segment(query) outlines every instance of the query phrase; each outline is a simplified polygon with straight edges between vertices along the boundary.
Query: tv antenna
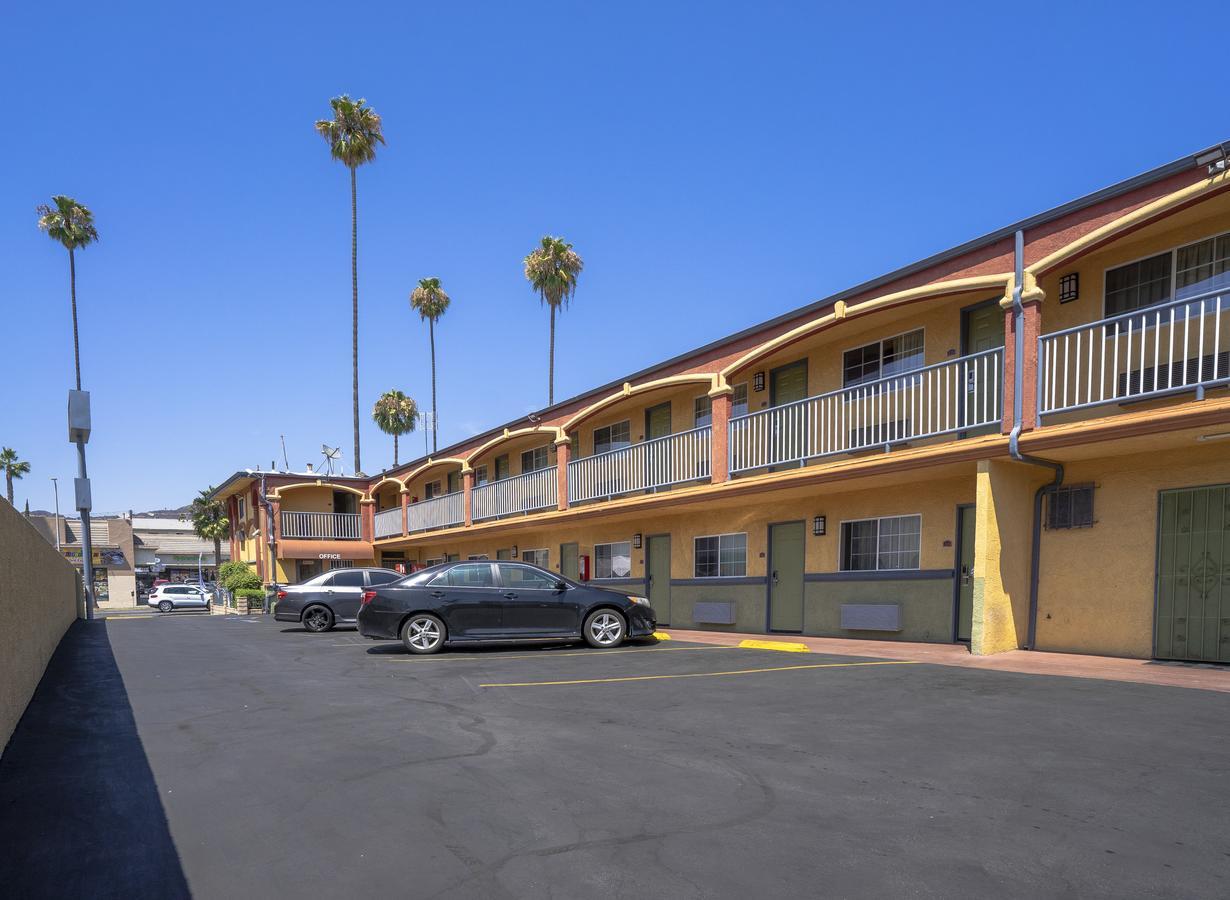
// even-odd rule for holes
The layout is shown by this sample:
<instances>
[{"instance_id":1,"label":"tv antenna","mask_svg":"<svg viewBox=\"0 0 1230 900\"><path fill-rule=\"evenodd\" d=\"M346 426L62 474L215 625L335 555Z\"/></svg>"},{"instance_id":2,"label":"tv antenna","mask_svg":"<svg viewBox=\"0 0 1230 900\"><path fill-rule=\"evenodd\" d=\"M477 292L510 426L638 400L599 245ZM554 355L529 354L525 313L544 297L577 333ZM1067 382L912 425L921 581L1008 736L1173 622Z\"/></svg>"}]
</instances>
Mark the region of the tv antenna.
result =
<instances>
[{"instance_id":1,"label":"tv antenna","mask_svg":"<svg viewBox=\"0 0 1230 900\"><path fill-rule=\"evenodd\" d=\"M325 459L327 470L327 474L333 475L333 464L334 460L339 460L341 456L341 452L340 448L331 448L326 444L322 444L321 448L321 452Z\"/></svg>"},{"instance_id":2,"label":"tv antenna","mask_svg":"<svg viewBox=\"0 0 1230 900\"><path fill-rule=\"evenodd\" d=\"M284 471L290 472L287 456L284 435L280 435L282 449L284 462Z\"/></svg>"}]
</instances>

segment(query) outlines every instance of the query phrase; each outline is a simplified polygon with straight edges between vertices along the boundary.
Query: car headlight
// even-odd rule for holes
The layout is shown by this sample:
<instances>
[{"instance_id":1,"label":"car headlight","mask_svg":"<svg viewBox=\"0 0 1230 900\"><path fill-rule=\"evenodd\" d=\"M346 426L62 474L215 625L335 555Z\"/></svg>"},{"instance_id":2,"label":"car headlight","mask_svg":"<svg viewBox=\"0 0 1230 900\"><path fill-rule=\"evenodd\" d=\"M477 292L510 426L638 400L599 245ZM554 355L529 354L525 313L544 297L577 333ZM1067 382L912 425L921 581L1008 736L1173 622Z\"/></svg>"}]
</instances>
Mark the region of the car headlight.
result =
<instances>
[{"instance_id":1,"label":"car headlight","mask_svg":"<svg viewBox=\"0 0 1230 900\"><path fill-rule=\"evenodd\" d=\"M628 595L627 599L635 604L649 606L650 602L647 598L634 595Z\"/></svg>"}]
</instances>

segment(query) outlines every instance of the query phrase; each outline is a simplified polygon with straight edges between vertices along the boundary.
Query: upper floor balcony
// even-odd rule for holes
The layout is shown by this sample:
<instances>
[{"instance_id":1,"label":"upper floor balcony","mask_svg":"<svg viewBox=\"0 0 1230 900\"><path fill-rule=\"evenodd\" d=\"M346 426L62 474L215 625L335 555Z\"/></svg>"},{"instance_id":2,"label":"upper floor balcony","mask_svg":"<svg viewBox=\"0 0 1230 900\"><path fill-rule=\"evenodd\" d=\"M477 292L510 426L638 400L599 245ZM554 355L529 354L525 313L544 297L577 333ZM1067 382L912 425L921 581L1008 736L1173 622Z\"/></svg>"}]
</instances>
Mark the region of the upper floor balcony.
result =
<instances>
[{"instance_id":1,"label":"upper floor balcony","mask_svg":"<svg viewBox=\"0 0 1230 900\"><path fill-rule=\"evenodd\" d=\"M712 427L707 425L678 433L656 438L572 461L568 465L568 499L570 504L613 498L627 494L660 489L687 482L709 480L711 468Z\"/></svg>"},{"instance_id":2,"label":"upper floor balcony","mask_svg":"<svg viewBox=\"0 0 1230 900\"><path fill-rule=\"evenodd\" d=\"M374 518L374 532L376 539L381 539L401 535L403 530L403 510L398 506L375 513Z\"/></svg>"},{"instance_id":3,"label":"upper floor balcony","mask_svg":"<svg viewBox=\"0 0 1230 900\"><path fill-rule=\"evenodd\" d=\"M464 496L462 492L454 492L430 499L411 504L407 510L407 520L408 532L412 533L456 526L464 523Z\"/></svg>"},{"instance_id":4,"label":"upper floor balcony","mask_svg":"<svg viewBox=\"0 0 1230 900\"><path fill-rule=\"evenodd\" d=\"M357 513L308 512L283 510L281 514L280 531L282 537L297 539L357 540L363 540L361 515Z\"/></svg>"},{"instance_id":5,"label":"upper floor balcony","mask_svg":"<svg viewBox=\"0 0 1230 900\"><path fill-rule=\"evenodd\" d=\"M501 518L558 507L558 472L555 464L545 467L480 485L473 489L472 520L477 521Z\"/></svg>"}]
</instances>

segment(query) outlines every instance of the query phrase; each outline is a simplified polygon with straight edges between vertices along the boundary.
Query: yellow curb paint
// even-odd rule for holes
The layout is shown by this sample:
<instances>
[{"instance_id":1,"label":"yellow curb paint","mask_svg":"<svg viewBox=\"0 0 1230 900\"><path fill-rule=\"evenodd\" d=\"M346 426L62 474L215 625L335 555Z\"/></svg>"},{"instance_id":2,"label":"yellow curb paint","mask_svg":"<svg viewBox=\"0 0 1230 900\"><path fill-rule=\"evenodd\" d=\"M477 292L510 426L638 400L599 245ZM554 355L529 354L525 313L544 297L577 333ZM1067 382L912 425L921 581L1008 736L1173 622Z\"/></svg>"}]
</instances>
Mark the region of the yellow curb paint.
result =
<instances>
[{"instance_id":1,"label":"yellow curb paint","mask_svg":"<svg viewBox=\"0 0 1230 900\"><path fill-rule=\"evenodd\" d=\"M759 640L742 640L738 646L743 649L752 649L771 650L789 652L810 652L810 648L806 645L801 643Z\"/></svg>"},{"instance_id":2,"label":"yellow curb paint","mask_svg":"<svg viewBox=\"0 0 1230 900\"><path fill-rule=\"evenodd\" d=\"M669 633L663 632L654 632L652 636L655 639L659 641L668 641L672 639Z\"/></svg>"},{"instance_id":3,"label":"yellow curb paint","mask_svg":"<svg viewBox=\"0 0 1230 900\"><path fill-rule=\"evenodd\" d=\"M478 685L484 688L576 685L709 677L729 676L811 669L902 665L915 664L919 661L892 660L882 661L846 663L829 663L698 673L668 674L554 681L547 681L512 683L488 683Z\"/></svg>"},{"instance_id":4,"label":"yellow curb paint","mask_svg":"<svg viewBox=\"0 0 1230 900\"><path fill-rule=\"evenodd\" d=\"M725 646L708 646L704 647L673 647L668 650L640 649L610 650L601 651L587 650L572 652L558 652L546 651L534 654L494 656L496 655L450 656L420 659L399 657L392 658L388 662L405 663L429 663L499 661L525 659L536 659L541 660L562 657L584 656L592 658L599 658L609 655L625 653L646 653L679 652L710 650L732 650L738 648Z\"/></svg>"}]
</instances>

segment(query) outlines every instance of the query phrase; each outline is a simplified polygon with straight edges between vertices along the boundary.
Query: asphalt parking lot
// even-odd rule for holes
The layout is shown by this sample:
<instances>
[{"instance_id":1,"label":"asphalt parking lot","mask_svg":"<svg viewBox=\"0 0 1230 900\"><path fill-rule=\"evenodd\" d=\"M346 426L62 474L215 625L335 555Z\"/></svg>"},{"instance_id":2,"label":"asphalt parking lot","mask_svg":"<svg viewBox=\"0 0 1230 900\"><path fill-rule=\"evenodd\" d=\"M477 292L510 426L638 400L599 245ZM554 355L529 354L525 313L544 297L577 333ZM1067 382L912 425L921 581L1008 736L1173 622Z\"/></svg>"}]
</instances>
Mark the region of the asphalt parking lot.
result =
<instances>
[{"instance_id":1,"label":"asphalt parking lot","mask_svg":"<svg viewBox=\"0 0 1230 900\"><path fill-rule=\"evenodd\" d=\"M974 670L913 663L660 642L599 651L581 647L481 649L412 658L396 643L371 643L348 629L317 636L266 618L171 613L75 624L0 763L0 879L12 896L350 897L383 894L418 897L1226 897L1230 889L1230 695L1208 691Z\"/></svg>"}]
</instances>

